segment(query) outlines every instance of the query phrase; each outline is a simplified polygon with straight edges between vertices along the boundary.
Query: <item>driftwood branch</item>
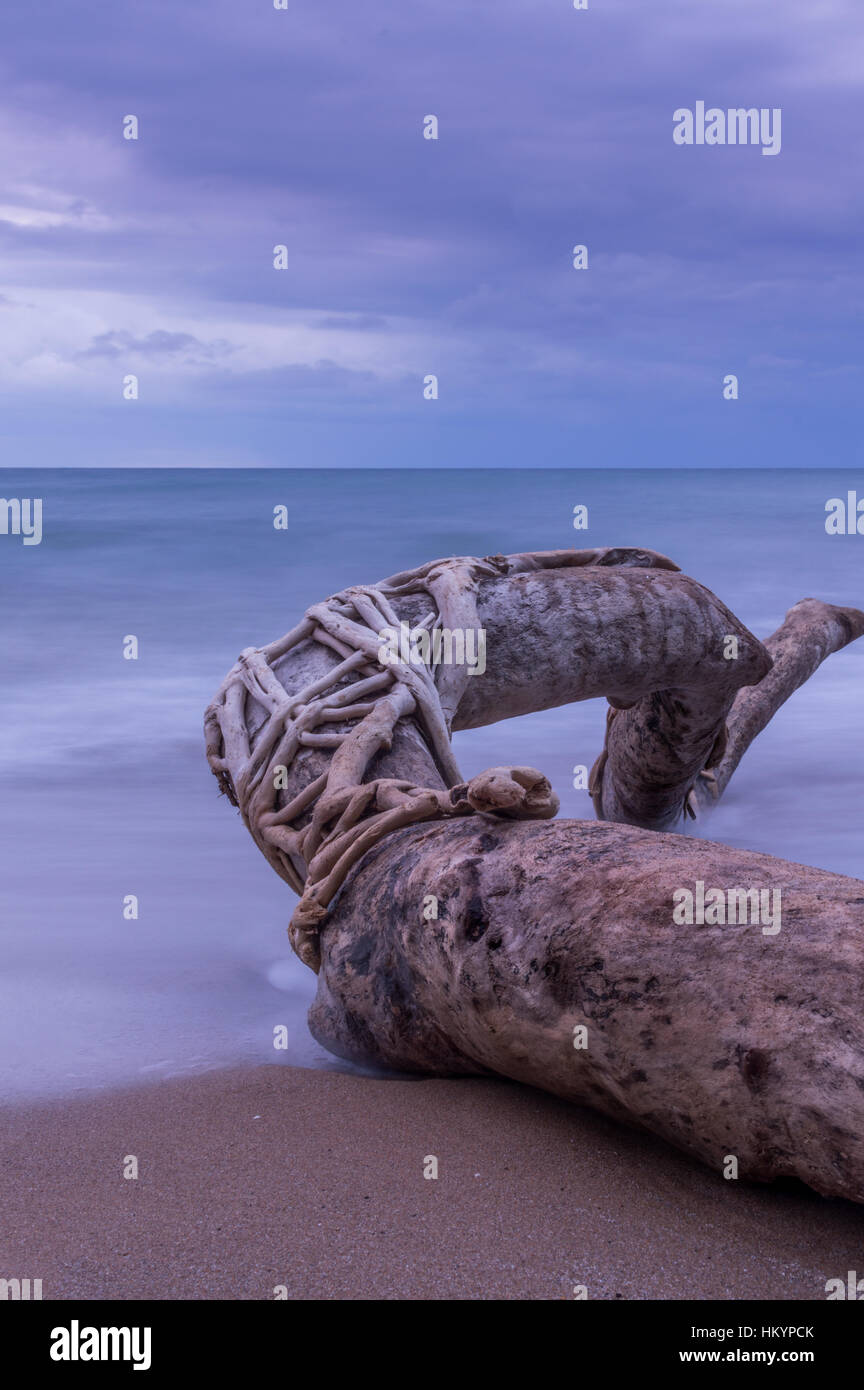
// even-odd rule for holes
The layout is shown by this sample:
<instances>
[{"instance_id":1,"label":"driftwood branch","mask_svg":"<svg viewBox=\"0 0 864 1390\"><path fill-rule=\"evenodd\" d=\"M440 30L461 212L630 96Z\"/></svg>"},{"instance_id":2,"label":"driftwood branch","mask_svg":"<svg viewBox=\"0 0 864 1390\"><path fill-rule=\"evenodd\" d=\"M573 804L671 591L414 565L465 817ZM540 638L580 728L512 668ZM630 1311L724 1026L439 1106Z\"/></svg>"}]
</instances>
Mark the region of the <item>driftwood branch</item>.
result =
<instances>
[{"instance_id":1,"label":"driftwood branch","mask_svg":"<svg viewBox=\"0 0 864 1390\"><path fill-rule=\"evenodd\" d=\"M811 597L800 601L789 610L783 624L764 644L772 660L772 667L756 687L739 691L727 720L727 735L722 755L714 766L708 765L695 785L687 809L695 816L711 809L720 798L746 750L782 705L818 668L826 658L864 634L864 613L853 608L833 606Z\"/></svg>"}]
</instances>

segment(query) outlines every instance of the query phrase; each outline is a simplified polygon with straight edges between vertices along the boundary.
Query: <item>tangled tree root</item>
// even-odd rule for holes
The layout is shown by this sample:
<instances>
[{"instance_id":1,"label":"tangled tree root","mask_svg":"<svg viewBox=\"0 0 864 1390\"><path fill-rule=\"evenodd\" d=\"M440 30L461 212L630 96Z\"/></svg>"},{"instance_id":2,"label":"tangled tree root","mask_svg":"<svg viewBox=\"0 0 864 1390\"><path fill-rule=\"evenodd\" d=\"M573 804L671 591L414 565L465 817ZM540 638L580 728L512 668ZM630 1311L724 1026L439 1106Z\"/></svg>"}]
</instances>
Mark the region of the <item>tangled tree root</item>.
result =
<instances>
[{"instance_id":1,"label":"tangled tree root","mask_svg":"<svg viewBox=\"0 0 864 1390\"><path fill-rule=\"evenodd\" d=\"M450 728L469 679L467 665L440 666L436 675L428 664L383 664L380 658L383 631L401 629L393 601L421 597L430 606L414 625L414 631L477 632L481 626L477 604L479 582L536 571L616 564L676 569L670 560L648 551L593 550L440 560L391 577L373 586L354 586L310 608L303 621L283 638L261 649L245 649L205 714L208 757L212 769L272 865L302 897L290 924L292 944L307 964L316 969L320 959L317 936L329 905L355 863L385 836L409 824L477 812L523 818L552 818L559 804L544 776L533 769L494 768L465 785L450 748ZM418 721L443 786L420 786L407 779L379 777L365 780L370 765L382 751L391 749L396 724L410 717ZM339 661L290 696L273 669L288 655L312 641L338 656ZM301 749L333 750L328 768L286 800L278 794L290 785L291 766ZM265 712L254 741L250 736L249 700Z\"/></svg>"}]
</instances>

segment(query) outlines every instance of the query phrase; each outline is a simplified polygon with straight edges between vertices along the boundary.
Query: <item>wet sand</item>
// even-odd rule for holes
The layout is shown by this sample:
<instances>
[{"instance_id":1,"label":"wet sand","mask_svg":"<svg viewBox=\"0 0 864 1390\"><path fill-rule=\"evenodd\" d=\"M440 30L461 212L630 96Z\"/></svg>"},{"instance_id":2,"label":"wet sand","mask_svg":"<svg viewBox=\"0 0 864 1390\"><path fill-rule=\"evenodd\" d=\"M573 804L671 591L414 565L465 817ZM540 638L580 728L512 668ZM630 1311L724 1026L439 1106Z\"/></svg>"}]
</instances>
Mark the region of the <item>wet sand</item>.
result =
<instances>
[{"instance_id":1,"label":"wet sand","mask_svg":"<svg viewBox=\"0 0 864 1390\"><path fill-rule=\"evenodd\" d=\"M377 1080L340 1073L270 1066L211 1073L92 1097L8 1108L0 1116L3 1216L0 1228L0 1278L42 1278L44 1299L272 1299L278 1285L293 1299L570 1299L580 1283L594 1299L825 1299L825 1281L864 1266L864 1207L819 1198L796 1184L770 1188L726 1181L661 1143L536 1091L498 1080ZM139 1179L123 1179L124 1159L137 1156ZM437 1156L438 1179L424 1179L424 1159Z\"/></svg>"}]
</instances>

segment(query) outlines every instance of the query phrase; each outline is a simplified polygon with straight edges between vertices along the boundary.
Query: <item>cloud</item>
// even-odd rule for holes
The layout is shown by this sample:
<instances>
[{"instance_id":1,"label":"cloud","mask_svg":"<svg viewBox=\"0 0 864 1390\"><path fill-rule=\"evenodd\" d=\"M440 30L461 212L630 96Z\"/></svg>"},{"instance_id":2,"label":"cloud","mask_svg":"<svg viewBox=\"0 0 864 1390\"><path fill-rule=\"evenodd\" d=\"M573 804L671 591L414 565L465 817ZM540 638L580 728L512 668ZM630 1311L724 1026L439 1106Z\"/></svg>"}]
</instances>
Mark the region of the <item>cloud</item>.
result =
<instances>
[{"instance_id":1,"label":"cloud","mask_svg":"<svg viewBox=\"0 0 864 1390\"><path fill-rule=\"evenodd\" d=\"M0 202L0 223L6 223L12 227L35 231L64 228L87 232L101 232L109 230L118 225L113 219L94 207L84 198L62 194L54 190L28 187L20 190L27 198L19 203Z\"/></svg>"},{"instance_id":2,"label":"cloud","mask_svg":"<svg viewBox=\"0 0 864 1390\"><path fill-rule=\"evenodd\" d=\"M854 392L855 337L864 299L858 248L864 200L857 168L855 71L864 53L864 23L857 0L786 0L781 21L774 0L729 0L718 6L624 0L583 13L530 0L439 0L429 7L379 0L370 9L347 0L281 11L229 1L147 0L109 29L99 0L54 9L49 26L36 6L0 19L0 247L11 270L0 326L0 366L5 382L61 421L71 402L113 400L125 365L146 378L149 408L186 407L201 430L247 403L316 416L324 433L341 407L410 421L406 429L430 429L431 415L411 415L424 374L440 375L439 417L458 410L503 440L512 412L537 412L538 428L552 433L574 408L606 418L623 439L646 399L677 415L687 401L710 431L714 381L742 365L760 377L748 409L791 395L808 408L798 380L809 372L820 384L809 408L827 412ZM746 149L677 149L671 141L672 111L701 98L717 104L783 106L783 152L770 161ZM140 117L140 140L124 141L121 120L129 112ZM590 270L572 270L571 247L589 245ZM421 137L427 113L440 117L439 141ZM274 245L289 247L288 270L273 270Z\"/></svg>"},{"instance_id":3,"label":"cloud","mask_svg":"<svg viewBox=\"0 0 864 1390\"><path fill-rule=\"evenodd\" d=\"M80 359L96 357L122 358L141 357L152 359L169 356L173 357L181 355L189 362L211 361L235 350L231 344L222 340L206 343L190 333L155 330L140 339L127 332L113 330L96 335L92 340L89 347L75 355Z\"/></svg>"}]
</instances>

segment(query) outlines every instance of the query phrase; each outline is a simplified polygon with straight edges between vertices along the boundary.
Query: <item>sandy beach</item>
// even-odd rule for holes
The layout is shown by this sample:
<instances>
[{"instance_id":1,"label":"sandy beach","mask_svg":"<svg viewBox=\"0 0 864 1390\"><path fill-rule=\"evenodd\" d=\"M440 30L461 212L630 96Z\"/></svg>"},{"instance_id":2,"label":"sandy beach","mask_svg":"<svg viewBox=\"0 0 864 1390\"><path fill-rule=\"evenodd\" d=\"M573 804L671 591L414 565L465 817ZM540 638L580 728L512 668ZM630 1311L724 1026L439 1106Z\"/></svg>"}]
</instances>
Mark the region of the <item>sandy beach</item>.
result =
<instances>
[{"instance_id":1,"label":"sandy beach","mask_svg":"<svg viewBox=\"0 0 864 1390\"><path fill-rule=\"evenodd\" d=\"M530 1089L497 1080L380 1080L338 1073L271 1066L223 1071L87 1098L7 1108L2 1115L3 1222L0 1237L0 1275L43 1279L44 1299L271 1299L280 1285L291 1299L569 1300L577 1283L594 1299L758 1299L823 1300L825 1281L861 1264L864 1208L819 1198L798 1186L763 1187L727 1182L661 1143ZM138 1157L139 1179L123 1179L126 1156ZM424 1159L437 1156L439 1178L424 1179Z\"/></svg>"}]
</instances>

